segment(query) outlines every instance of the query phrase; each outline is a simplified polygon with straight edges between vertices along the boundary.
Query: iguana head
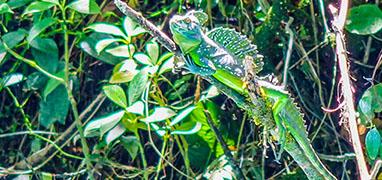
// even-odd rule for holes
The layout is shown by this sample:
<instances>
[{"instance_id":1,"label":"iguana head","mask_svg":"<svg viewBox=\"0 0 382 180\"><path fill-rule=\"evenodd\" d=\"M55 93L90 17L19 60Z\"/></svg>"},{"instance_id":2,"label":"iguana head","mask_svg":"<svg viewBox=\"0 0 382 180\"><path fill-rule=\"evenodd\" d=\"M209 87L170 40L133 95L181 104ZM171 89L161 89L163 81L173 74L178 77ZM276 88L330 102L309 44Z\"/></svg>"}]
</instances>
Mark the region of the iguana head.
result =
<instances>
[{"instance_id":1,"label":"iguana head","mask_svg":"<svg viewBox=\"0 0 382 180\"><path fill-rule=\"evenodd\" d=\"M170 29L173 35L173 37L174 41L178 44L184 53L188 53L189 52L198 46L202 41L202 32L201 28L202 24L206 22L207 20L207 15L204 13L200 11L191 11L186 14L187 15L182 16L176 15L171 18L170 23Z\"/></svg>"}]
</instances>

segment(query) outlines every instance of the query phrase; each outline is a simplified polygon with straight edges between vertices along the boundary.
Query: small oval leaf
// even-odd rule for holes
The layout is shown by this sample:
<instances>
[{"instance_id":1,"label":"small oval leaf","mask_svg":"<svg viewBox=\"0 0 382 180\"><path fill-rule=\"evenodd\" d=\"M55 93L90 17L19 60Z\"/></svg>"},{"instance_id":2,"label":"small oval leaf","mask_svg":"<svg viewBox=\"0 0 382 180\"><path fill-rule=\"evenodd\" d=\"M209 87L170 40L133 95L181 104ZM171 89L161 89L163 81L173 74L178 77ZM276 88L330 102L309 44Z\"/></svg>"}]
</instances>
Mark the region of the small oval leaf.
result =
<instances>
[{"instance_id":1,"label":"small oval leaf","mask_svg":"<svg viewBox=\"0 0 382 180\"><path fill-rule=\"evenodd\" d=\"M116 48L107 49L106 52L112 54L113 56L129 58L132 57L132 53L133 55L135 51L135 47L133 45L129 44L130 45L123 45L115 47Z\"/></svg>"},{"instance_id":2,"label":"small oval leaf","mask_svg":"<svg viewBox=\"0 0 382 180\"><path fill-rule=\"evenodd\" d=\"M173 120L172 122L171 120L170 126L173 126L178 123L190 114L195 108L195 106L192 106L188 107L180 112Z\"/></svg>"},{"instance_id":3,"label":"small oval leaf","mask_svg":"<svg viewBox=\"0 0 382 180\"><path fill-rule=\"evenodd\" d=\"M134 54L134 59L138 61L140 63L146 65L152 65L151 60L149 56L143 53L138 53Z\"/></svg>"},{"instance_id":4,"label":"small oval leaf","mask_svg":"<svg viewBox=\"0 0 382 180\"><path fill-rule=\"evenodd\" d=\"M123 108L126 108L127 106L127 102L125 93L123 89L118 85L108 85L103 87L103 90L106 96L111 100L118 105Z\"/></svg>"},{"instance_id":5,"label":"small oval leaf","mask_svg":"<svg viewBox=\"0 0 382 180\"><path fill-rule=\"evenodd\" d=\"M196 122L196 124L192 129L188 130L178 130L170 131L172 132L169 134L175 135L173 134L182 135L188 135L197 133L202 127L202 124L200 122Z\"/></svg>"},{"instance_id":6,"label":"small oval leaf","mask_svg":"<svg viewBox=\"0 0 382 180\"><path fill-rule=\"evenodd\" d=\"M97 118L93 120L92 120L85 126L84 133L85 137L101 136L104 134L120 122L120 121L124 114L124 111L122 110L120 111L114 112L107 115L103 117Z\"/></svg>"},{"instance_id":7,"label":"small oval leaf","mask_svg":"<svg viewBox=\"0 0 382 180\"><path fill-rule=\"evenodd\" d=\"M78 12L85 14L96 14L100 13L100 8L97 3L93 0L77 0L68 5L68 7Z\"/></svg>"},{"instance_id":8,"label":"small oval leaf","mask_svg":"<svg viewBox=\"0 0 382 180\"><path fill-rule=\"evenodd\" d=\"M46 18L34 24L32 28L30 29L29 34L27 38L27 40L30 44L35 37L36 37L42 32L46 29L51 26L56 22L54 18Z\"/></svg>"},{"instance_id":9,"label":"small oval leaf","mask_svg":"<svg viewBox=\"0 0 382 180\"><path fill-rule=\"evenodd\" d=\"M366 150L368 155L370 158L370 159L375 160L378 155L379 150L381 142L381 137L377 129L375 128L373 128L367 133L365 141L366 146Z\"/></svg>"},{"instance_id":10,"label":"small oval leaf","mask_svg":"<svg viewBox=\"0 0 382 180\"><path fill-rule=\"evenodd\" d=\"M110 24L102 23L96 23L87 27L87 29L91 29L97 32L102 33L118 36L122 37L126 39L127 38L125 34L123 33L119 27Z\"/></svg>"},{"instance_id":11,"label":"small oval leaf","mask_svg":"<svg viewBox=\"0 0 382 180\"><path fill-rule=\"evenodd\" d=\"M382 12L378 6L373 4L364 4L359 6L351 8L349 15L347 19L347 23L346 28L349 32L361 35L368 35L377 33L378 31L382 29Z\"/></svg>"},{"instance_id":12,"label":"small oval leaf","mask_svg":"<svg viewBox=\"0 0 382 180\"><path fill-rule=\"evenodd\" d=\"M176 113L172 110L168 108L164 107L159 107L155 108L153 113L149 116L142 120L147 123L158 122L165 120L172 117L176 115Z\"/></svg>"},{"instance_id":13,"label":"small oval leaf","mask_svg":"<svg viewBox=\"0 0 382 180\"><path fill-rule=\"evenodd\" d=\"M32 2L30 5L29 4L26 8L23 14L23 15L32 13L41 12L49 9L55 5L56 4L50 3L52 2L48 2L34 1L36 2Z\"/></svg>"},{"instance_id":14,"label":"small oval leaf","mask_svg":"<svg viewBox=\"0 0 382 180\"><path fill-rule=\"evenodd\" d=\"M138 101L136 102L132 105L127 108L126 111L130 112L131 113L139 115L143 115L144 113L144 103L142 101Z\"/></svg>"}]
</instances>

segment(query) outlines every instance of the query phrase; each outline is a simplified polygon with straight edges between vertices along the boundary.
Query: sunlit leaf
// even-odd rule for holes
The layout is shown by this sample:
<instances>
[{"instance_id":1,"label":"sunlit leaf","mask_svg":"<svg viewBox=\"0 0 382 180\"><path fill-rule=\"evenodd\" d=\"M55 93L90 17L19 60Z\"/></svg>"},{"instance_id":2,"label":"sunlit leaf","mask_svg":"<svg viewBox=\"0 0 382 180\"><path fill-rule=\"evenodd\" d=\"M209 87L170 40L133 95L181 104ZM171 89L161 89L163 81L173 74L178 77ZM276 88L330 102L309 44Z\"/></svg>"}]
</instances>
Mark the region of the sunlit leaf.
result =
<instances>
[{"instance_id":1,"label":"sunlit leaf","mask_svg":"<svg viewBox=\"0 0 382 180\"><path fill-rule=\"evenodd\" d=\"M55 3L53 4L60 5L59 0L42 0L41 1L46 2Z\"/></svg>"},{"instance_id":2,"label":"sunlit leaf","mask_svg":"<svg viewBox=\"0 0 382 180\"><path fill-rule=\"evenodd\" d=\"M87 29L91 29L97 32L102 33L118 36L122 37L126 39L127 38L125 34L123 33L119 27L110 24L102 23L96 23L87 27Z\"/></svg>"},{"instance_id":3,"label":"sunlit leaf","mask_svg":"<svg viewBox=\"0 0 382 180\"><path fill-rule=\"evenodd\" d=\"M164 129L159 127L159 126L154 123L151 123L150 126L151 126L153 131L155 131L157 135L162 137L166 134L166 130L164 130Z\"/></svg>"},{"instance_id":4,"label":"sunlit leaf","mask_svg":"<svg viewBox=\"0 0 382 180\"><path fill-rule=\"evenodd\" d=\"M165 120L172 117L176 115L176 113L172 110L168 108L164 107L159 107L155 108L153 113L144 119L141 120L147 123L157 122Z\"/></svg>"},{"instance_id":5,"label":"sunlit leaf","mask_svg":"<svg viewBox=\"0 0 382 180\"><path fill-rule=\"evenodd\" d=\"M113 141L121 136L126 130L126 129L123 125L119 124L117 125L107 133L105 140L107 144L109 144Z\"/></svg>"},{"instance_id":6,"label":"sunlit leaf","mask_svg":"<svg viewBox=\"0 0 382 180\"><path fill-rule=\"evenodd\" d=\"M146 65L152 65L152 64L151 60L149 56L143 53L135 53L133 57L134 57L134 59L138 61L140 63Z\"/></svg>"},{"instance_id":7,"label":"sunlit leaf","mask_svg":"<svg viewBox=\"0 0 382 180\"><path fill-rule=\"evenodd\" d=\"M7 3L0 3L0 14L9 13L13 14L14 13L11 9Z\"/></svg>"},{"instance_id":8,"label":"sunlit leaf","mask_svg":"<svg viewBox=\"0 0 382 180\"><path fill-rule=\"evenodd\" d=\"M34 24L32 28L30 29L29 34L27 38L28 42L31 43L31 41L35 38L46 29L56 23L56 20L52 18L46 18Z\"/></svg>"},{"instance_id":9,"label":"sunlit leaf","mask_svg":"<svg viewBox=\"0 0 382 180\"><path fill-rule=\"evenodd\" d=\"M379 149L380 149L381 141L381 137L377 129L376 128L372 128L367 134L365 140L366 150L368 155L370 159L375 160L378 155Z\"/></svg>"},{"instance_id":10,"label":"sunlit leaf","mask_svg":"<svg viewBox=\"0 0 382 180\"><path fill-rule=\"evenodd\" d=\"M124 60L124 58L116 56L114 56L104 51L97 53L97 51L95 49L96 44L101 40L105 39L109 39L113 37L111 36L106 34L98 33L92 33L82 41L79 44L81 49L85 52L93 57L102 61L109 64L113 64L113 65L117 64L123 60Z\"/></svg>"},{"instance_id":11,"label":"sunlit leaf","mask_svg":"<svg viewBox=\"0 0 382 180\"><path fill-rule=\"evenodd\" d=\"M108 85L103 87L103 90L106 96L116 104L123 108L126 108L127 106L127 102L125 93L123 89L118 85Z\"/></svg>"},{"instance_id":12,"label":"sunlit leaf","mask_svg":"<svg viewBox=\"0 0 382 180\"><path fill-rule=\"evenodd\" d=\"M204 96L202 96L201 100L205 100L213 98L219 95L220 93L216 86L209 86L211 87L207 90L207 94Z\"/></svg>"},{"instance_id":13,"label":"sunlit leaf","mask_svg":"<svg viewBox=\"0 0 382 180\"><path fill-rule=\"evenodd\" d=\"M174 61L174 56L171 56L171 57L164 61L164 62L160 67L158 74L160 75L166 72L168 72L175 68Z\"/></svg>"},{"instance_id":14,"label":"sunlit leaf","mask_svg":"<svg viewBox=\"0 0 382 180\"><path fill-rule=\"evenodd\" d=\"M158 60L159 54L159 47L158 43L154 42L156 41L152 41L148 43L147 42L146 49L146 50L151 60L152 65L153 64L156 64Z\"/></svg>"},{"instance_id":15,"label":"sunlit leaf","mask_svg":"<svg viewBox=\"0 0 382 180\"><path fill-rule=\"evenodd\" d=\"M41 12L49 9L55 5L56 4L54 4L50 2L34 1L36 2L32 2L30 5L29 4L26 8L23 13L23 15L32 13Z\"/></svg>"},{"instance_id":16,"label":"sunlit leaf","mask_svg":"<svg viewBox=\"0 0 382 180\"><path fill-rule=\"evenodd\" d=\"M193 128L188 130L175 130L171 131L171 133L169 134L186 135L195 134L196 133L201 129L202 125L201 123L197 122Z\"/></svg>"},{"instance_id":17,"label":"sunlit leaf","mask_svg":"<svg viewBox=\"0 0 382 180\"><path fill-rule=\"evenodd\" d=\"M1 79L0 80L0 92L2 88L14 85L19 83L24 80L24 76L20 73L12 73L7 75Z\"/></svg>"},{"instance_id":18,"label":"sunlit leaf","mask_svg":"<svg viewBox=\"0 0 382 180\"><path fill-rule=\"evenodd\" d=\"M146 30L139 26L132 20L128 17L126 16L123 22L123 26L125 31L128 36L136 36L143 33L147 32Z\"/></svg>"},{"instance_id":19,"label":"sunlit leaf","mask_svg":"<svg viewBox=\"0 0 382 180\"><path fill-rule=\"evenodd\" d=\"M179 113L178 114L171 122L169 125L169 126L173 126L181 121L191 113L195 108L195 106L190 106L183 110Z\"/></svg>"},{"instance_id":20,"label":"sunlit leaf","mask_svg":"<svg viewBox=\"0 0 382 180\"><path fill-rule=\"evenodd\" d=\"M125 71L118 72L114 72L109 81L110 83L115 84L124 83L132 81L132 80L139 71L135 71L137 70L133 71L129 71L125 72Z\"/></svg>"},{"instance_id":21,"label":"sunlit leaf","mask_svg":"<svg viewBox=\"0 0 382 180\"><path fill-rule=\"evenodd\" d=\"M96 14L100 13L100 8L96 2L94 1L96 0L78 0L69 4L68 7L78 12L85 14Z\"/></svg>"},{"instance_id":22,"label":"sunlit leaf","mask_svg":"<svg viewBox=\"0 0 382 180\"><path fill-rule=\"evenodd\" d=\"M127 111L134 114L140 115L144 115L144 103L142 101L138 101L136 102L127 108L126 111Z\"/></svg>"},{"instance_id":23,"label":"sunlit leaf","mask_svg":"<svg viewBox=\"0 0 382 180\"><path fill-rule=\"evenodd\" d=\"M116 42L121 41L121 39L111 38L113 39L105 39L101 40L98 42L97 43L95 47L95 49L98 54L101 52L107 47L112 44Z\"/></svg>"},{"instance_id":24,"label":"sunlit leaf","mask_svg":"<svg viewBox=\"0 0 382 180\"><path fill-rule=\"evenodd\" d=\"M133 79L130 83L128 89L128 99L129 104L133 104L135 102L140 98L146 87L146 85L148 81L148 76L147 72L143 71L140 71Z\"/></svg>"},{"instance_id":25,"label":"sunlit leaf","mask_svg":"<svg viewBox=\"0 0 382 180\"><path fill-rule=\"evenodd\" d=\"M113 56L129 58L132 57L135 51L135 49L134 45L128 44L130 45L121 45L114 48L108 49L107 48L106 52L112 54Z\"/></svg>"},{"instance_id":26,"label":"sunlit leaf","mask_svg":"<svg viewBox=\"0 0 382 180\"><path fill-rule=\"evenodd\" d=\"M93 120L92 120L86 125L84 130L84 134L86 137L101 136L107 132L112 128L114 127L119 123L125 112L122 110L120 111L114 112L107 115L103 117L97 118Z\"/></svg>"}]
</instances>

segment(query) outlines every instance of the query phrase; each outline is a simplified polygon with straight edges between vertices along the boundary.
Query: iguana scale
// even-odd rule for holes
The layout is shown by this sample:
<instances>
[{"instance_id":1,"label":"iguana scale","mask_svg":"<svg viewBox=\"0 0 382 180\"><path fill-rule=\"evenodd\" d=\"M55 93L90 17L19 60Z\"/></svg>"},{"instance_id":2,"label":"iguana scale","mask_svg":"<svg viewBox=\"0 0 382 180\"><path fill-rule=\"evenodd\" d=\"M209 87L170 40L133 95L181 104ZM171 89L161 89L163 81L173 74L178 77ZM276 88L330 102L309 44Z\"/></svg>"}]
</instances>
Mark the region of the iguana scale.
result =
<instances>
[{"instance_id":1,"label":"iguana scale","mask_svg":"<svg viewBox=\"0 0 382 180\"><path fill-rule=\"evenodd\" d=\"M191 11L183 16L175 15L170 21L170 28L175 42L180 48L186 59L186 68L192 73L200 75L206 78L230 97L240 106L251 113L257 121L265 121L272 124L274 129L272 134L277 137L281 145L294 159L303 170L309 179L335 179L335 177L327 170L318 157L311 145L307 135L302 114L287 93L278 87L264 81L259 80L254 77L248 79L248 75L255 76L263 67L262 56L258 54L256 47L244 36L231 29L223 28L216 28L206 33L203 32L202 25L208 20L208 16L204 13L200 11ZM250 72L248 72L248 60L250 60ZM248 84L256 86L248 88Z\"/></svg>"}]
</instances>

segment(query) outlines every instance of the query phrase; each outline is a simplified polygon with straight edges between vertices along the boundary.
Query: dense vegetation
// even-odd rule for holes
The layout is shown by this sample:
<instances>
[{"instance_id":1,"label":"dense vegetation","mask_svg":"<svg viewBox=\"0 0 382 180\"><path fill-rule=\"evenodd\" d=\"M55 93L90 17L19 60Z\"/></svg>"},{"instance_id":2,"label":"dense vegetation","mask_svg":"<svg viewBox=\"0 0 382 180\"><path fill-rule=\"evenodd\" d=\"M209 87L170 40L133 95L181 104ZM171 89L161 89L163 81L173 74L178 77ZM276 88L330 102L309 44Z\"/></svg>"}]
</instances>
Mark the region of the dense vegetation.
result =
<instances>
[{"instance_id":1,"label":"dense vegetation","mask_svg":"<svg viewBox=\"0 0 382 180\"><path fill-rule=\"evenodd\" d=\"M305 174L289 155L283 152L279 142L270 135L269 130L253 119L230 99L201 77L180 68L182 62L136 22L122 14L111 0L0 0L0 178L26 177L40 179L64 178L75 179L79 178L112 179L116 178L173 179L225 177L229 179L238 177L226 152L230 151L245 176L252 179L306 179ZM274 84L285 85L304 115L305 122L311 144L327 168L339 179L353 179L360 175L350 135L350 129L347 121L349 114L344 107L343 83L336 53L336 38L338 30L334 24L337 14L328 8L330 3L339 9L340 2L317 0L290 1L286 0L259 1L243 0L181 0L171 1L129 0L128 4L168 35L171 35L168 24L174 14L184 14L192 9L202 10L208 14L207 30L216 27L229 27L247 36L257 47L264 60L264 69L258 74ZM369 3L353 0L344 31L354 100L359 119L358 130L367 163L370 167L382 157L381 131L382 91L380 67L382 63L382 12L378 1Z\"/></svg>"}]
</instances>

